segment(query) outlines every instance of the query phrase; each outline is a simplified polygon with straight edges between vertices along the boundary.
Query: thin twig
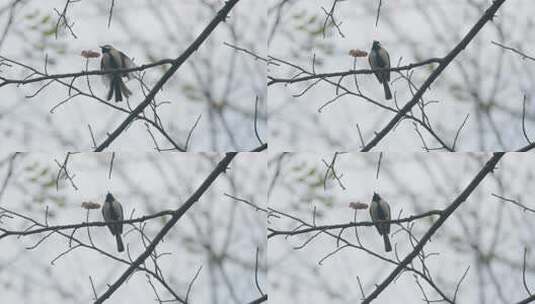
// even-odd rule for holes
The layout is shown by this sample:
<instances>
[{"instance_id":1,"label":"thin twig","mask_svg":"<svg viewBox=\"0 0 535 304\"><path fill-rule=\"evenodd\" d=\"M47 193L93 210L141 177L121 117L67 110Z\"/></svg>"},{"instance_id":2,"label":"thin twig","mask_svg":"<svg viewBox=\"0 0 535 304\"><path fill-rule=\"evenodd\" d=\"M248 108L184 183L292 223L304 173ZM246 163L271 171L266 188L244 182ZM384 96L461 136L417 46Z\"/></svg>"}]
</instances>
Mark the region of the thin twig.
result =
<instances>
[{"instance_id":1,"label":"thin twig","mask_svg":"<svg viewBox=\"0 0 535 304\"><path fill-rule=\"evenodd\" d=\"M526 54L523 52L511 47L509 47L494 41L491 41L491 43L496 45L500 47L513 52L521 56L523 60L524 59L527 59L535 61L535 57L530 56Z\"/></svg>"},{"instance_id":2,"label":"thin twig","mask_svg":"<svg viewBox=\"0 0 535 304\"><path fill-rule=\"evenodd\" d=\"M108 24L108 28L110 28L111 24L112 17L113 13L114 6L115 4L115 0L111 0L111 4L109 12Z\"/></svg>"},{"instance_id":3,"label":"thin twig","mask_svg":"<svg viewBox=\"0 0 535 304\"><path fill-rule=\"evenodd\" d=\"M377 27L379 19L381 7L382 5L382 0L379 0L377 11L376 21L375 23L375 27Z\"/></svg>"},{"instance_id":4,"label":"thin twig","mask_svg":"<svg viewBox=\"0 0 535 304\"><path fill-rule=\"evenodd\" d=\"M185 298L185 302L188 303L189 296L194 283L199 275L203 267L202 264L198 269L191 281L189 282L188 287Z\"/></svg>"}]
</instances>

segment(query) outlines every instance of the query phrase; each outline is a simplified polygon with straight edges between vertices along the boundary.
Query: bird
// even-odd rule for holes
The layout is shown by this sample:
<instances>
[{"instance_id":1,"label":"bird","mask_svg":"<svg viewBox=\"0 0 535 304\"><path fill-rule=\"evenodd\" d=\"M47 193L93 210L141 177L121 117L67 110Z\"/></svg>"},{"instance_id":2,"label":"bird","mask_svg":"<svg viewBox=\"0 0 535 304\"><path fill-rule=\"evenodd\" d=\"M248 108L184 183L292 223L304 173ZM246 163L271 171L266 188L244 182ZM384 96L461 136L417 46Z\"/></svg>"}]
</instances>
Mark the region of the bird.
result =
<instances>
[{"instance_id":1,"label":"bird","mask_svg":"<svg viewBox=\"0 0 535 304\"><path fill-rule=\"evenodd\" d=\"M390 227L390 222L377 222L380 221L391 221L391 215L390 208L389 204L376 193L374 192L371 204L369 209L371 218L380 235L384 236L383 237L385 249L386 252L390 252L392 249L391 244L389 239Z\"/></svg>"},{"instance_id":2,"label":"bird","mask_svg":"<svg viewBox=\"0 0 535 304\"><path fill-rule=\"evenodd\" d=\"M377 41L373 41L372 48L368 56L369 63L372 69L390 69L390 58L388 53L384 47ZM386 100L391 100L392 96L389 85L390 77L390 70L384 70L380 71L373 71L379 82L383 84L385 96Z\"/></svg>"},{"instance_id":3,"label":"bird","mask_svg":"<svg viewBox=\"0 0 535 304\"><path fill-rule=\"evenodd\" d=\"M109 45L100 46L102 52L101 65L101 71L107 71L117 69L133 68L135 65L129 57L122 52ZM124 72L120 73L109 73L103 75L104 80L109 87L109 90L107 96L107 100L110 100L115 92L115 101L119 102L123 100L122 95L129 97L132 93L123 82L122 77L126 77L130 79L134 78L133 73Z\"/></svg>"},{"instance_id":4,"label":"bird","mask_svg":"<svg viewBox=\"0 0 535 304\"><path fill-rule=\"evenodd\" d=\"M124 247L121 235L123 230L123 223L109 223L112 221L123 221L124 218L123 213L123 208L121 204L114 198L112 194L108 192L106 196L105 202L102 208L102 214L105 221L111 233L115 236L117 245L117 249L120 253L124 251Z\"/></svg>"}]
</instances>

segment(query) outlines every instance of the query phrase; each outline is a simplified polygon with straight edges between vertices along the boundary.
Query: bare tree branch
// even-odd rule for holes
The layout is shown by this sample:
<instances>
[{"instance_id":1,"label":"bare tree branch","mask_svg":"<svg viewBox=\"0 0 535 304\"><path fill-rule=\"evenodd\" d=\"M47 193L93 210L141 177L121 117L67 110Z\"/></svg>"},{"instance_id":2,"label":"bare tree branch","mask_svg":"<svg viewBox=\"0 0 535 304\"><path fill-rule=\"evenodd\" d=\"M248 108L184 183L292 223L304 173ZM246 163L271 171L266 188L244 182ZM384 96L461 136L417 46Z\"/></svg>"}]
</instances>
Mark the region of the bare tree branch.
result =
<instances>
[{"instance_id":1,"label":"bare tree branch","mask_svg":"<svg viewBox=\"0 0 535 304\"><path fill-rule=\"evenodd\" d=\"M521 51L518 50L512 47L506 46L497 42L493 41L490 42L506 50L512 51L513 52L521 56L523 60L524 59L528 59L534 61L535 61L535 57L530 56Z\"/></svg>"}]
</instances>

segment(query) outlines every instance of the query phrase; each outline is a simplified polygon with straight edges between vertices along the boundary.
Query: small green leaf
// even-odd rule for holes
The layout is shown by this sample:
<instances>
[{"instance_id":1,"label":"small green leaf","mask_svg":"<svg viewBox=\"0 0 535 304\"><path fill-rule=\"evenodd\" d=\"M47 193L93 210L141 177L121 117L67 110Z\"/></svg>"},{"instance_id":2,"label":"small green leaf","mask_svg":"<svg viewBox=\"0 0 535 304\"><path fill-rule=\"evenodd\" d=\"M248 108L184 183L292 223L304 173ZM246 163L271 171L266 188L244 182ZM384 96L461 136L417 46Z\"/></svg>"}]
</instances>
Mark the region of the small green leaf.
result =
<instances>
[{"instance_id":1,"label":"small green leaf","mask_svg":"<svg viewBox=\"0 0 535 304\"><path fill-rule=\"evenodd\" d=\"M43 17L41 21L41 24L46 24L51 18L51 16L49 15L47 15Z\"/></svg>"}]
</instances>

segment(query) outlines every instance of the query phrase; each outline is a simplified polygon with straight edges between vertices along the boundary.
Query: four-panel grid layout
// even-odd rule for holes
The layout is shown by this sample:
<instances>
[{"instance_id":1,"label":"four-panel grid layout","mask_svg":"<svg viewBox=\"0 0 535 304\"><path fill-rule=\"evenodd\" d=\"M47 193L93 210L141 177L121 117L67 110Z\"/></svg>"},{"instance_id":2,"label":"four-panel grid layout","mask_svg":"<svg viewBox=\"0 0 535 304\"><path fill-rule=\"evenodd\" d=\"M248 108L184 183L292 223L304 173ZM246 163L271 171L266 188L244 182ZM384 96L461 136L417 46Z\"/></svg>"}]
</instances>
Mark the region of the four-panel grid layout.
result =
<instances>
[{"instance_id":1,"label":"four-panel grid layout","mask_svg":"<svg viewBox=\"0 0 535 304\"><path fill-rule=\"evenodd\" d=\"M140 303L225 304L474 303L535 303L535 155L535 26L535 2L528 0L361 0L164 0L156 1L0 0L0 303Z\"/></svg>"}]
</instances>

